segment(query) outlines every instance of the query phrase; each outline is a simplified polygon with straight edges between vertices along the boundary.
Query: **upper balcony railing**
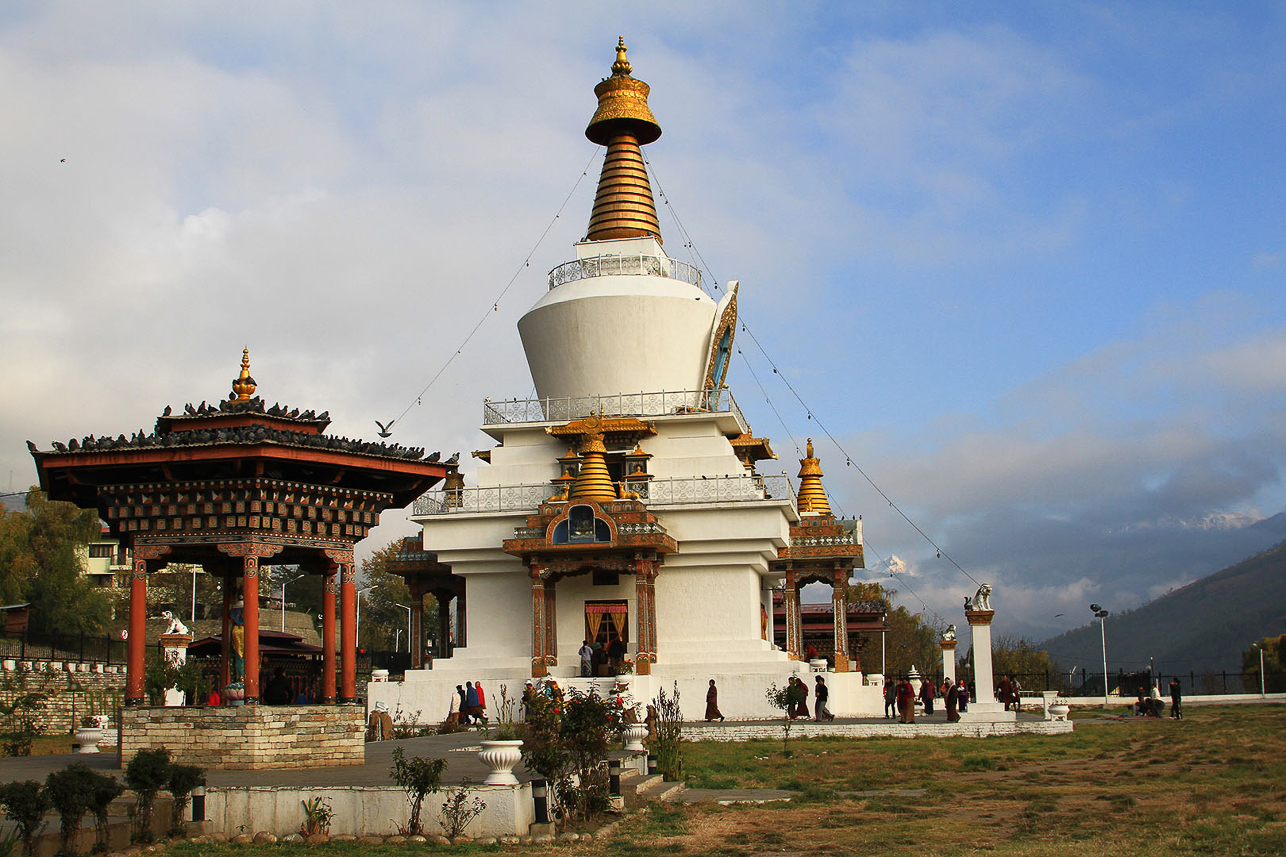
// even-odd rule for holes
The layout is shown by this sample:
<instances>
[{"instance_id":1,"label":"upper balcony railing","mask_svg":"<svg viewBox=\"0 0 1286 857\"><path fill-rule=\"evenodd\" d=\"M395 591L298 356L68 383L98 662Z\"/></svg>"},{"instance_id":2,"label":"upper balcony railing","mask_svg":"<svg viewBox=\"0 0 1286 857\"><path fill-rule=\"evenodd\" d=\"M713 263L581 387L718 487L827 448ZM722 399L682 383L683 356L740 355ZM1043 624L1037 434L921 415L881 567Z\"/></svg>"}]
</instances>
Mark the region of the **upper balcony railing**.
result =
<instances>
[{"instance_id":1,"label":"upper balcony railing","mask_svg":"<svg viewBox=\"0 0 1286 857\"><path fill-rule=\"evenodd\" d=\"M749 473L729 476L657 479L630 483L629 487L649 506L666 506L789 499L794 505L795 499L792 482L787 475L763 476ZM430 491L418 498L413 505L413 514L421 516L500 512L533 512L554 493L554 487L549 483L506 486L476 487Z\"/></svg>"},{"instance_id":2,"label":"upper balcony railing","mask_svg":"<svg viewBox=\"0 0 1286 857\"><path fill-rule=\"evenodd\" d=\"M605 255L569 261L552 269L548 275L549 289L578 280L603 276L628 275L642 275L659 276L679 280L701 288L702 278L700 269L687 263L664 256L639 254L635 255Z\"/></svg>"},{"instance_id":3,"label":"upper balcony railing","mask_svg":"<svg viewBox=\"0 0 1286 857\"><path fill-rule=\"evenodd\" d=\"M626 393L597 396L495 401L489 399L484 402L483 425L492 425L555 421L566 422L599 413L614 416L636 416L640 417L695 413L734 413L744 426L745 419L730 391L726 388L719 390L681 391L642 393Z\"/></svg>"}]
</instances>

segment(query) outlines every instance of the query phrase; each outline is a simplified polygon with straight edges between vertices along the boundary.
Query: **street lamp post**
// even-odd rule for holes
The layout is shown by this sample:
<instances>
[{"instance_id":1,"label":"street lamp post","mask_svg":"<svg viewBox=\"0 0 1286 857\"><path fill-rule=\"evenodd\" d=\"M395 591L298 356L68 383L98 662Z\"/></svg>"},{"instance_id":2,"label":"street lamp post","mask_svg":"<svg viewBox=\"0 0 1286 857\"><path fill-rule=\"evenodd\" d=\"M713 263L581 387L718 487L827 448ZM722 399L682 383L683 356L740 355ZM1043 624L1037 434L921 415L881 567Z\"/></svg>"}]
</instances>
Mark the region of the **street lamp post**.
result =
<instances>
[{"instance_id":1,"label":"street lamp post","mask_svg":"<svg viewBox=\"0 0 1286 857\"><path fill-rule=\"evenodd\" d=\"M355 635L355 645L360 647L360 619L362 595L377 587L374 585L357 590L356 595Z\"/></svg>"},{"instance_id":2,"label":"street lamp post","mask_svg":"<svg viewBox=\"0 0 1286 857\"><path fill-rule=\"evenodd\" d=\"M1264 652L1262 646L1258 643L1252 643L1252 646L1257 649L1259 656L1259 666L1261 689L1261 698L1266 698L1266 686L1264 668Z\"/></svg>"},{"instance_id":3,"label":"street lamp post","mask_svg":"<svg viewBox=\"0 0 1286 857\"><path fill-rule=\"evenodd\" d=\"M1105 619L1109 615L1109 611L1096 604L1091 604L1090 608L1096 618L1100 620L1101 639L1102 649L1102 660L1104 679L1104 689L1103 705L1106 709L1109 705L1108 698L1108 678L1106 654L1105 633Z\"/></svg>"},{"instance_id":4,"label":"street lamp post","mask_svg":"<svg viewBox=\"0 0 1286 857\"><path fill-rule=\"evenodd\" d=\"M394 602L396 606L406 610L407 610L408 616L407 632L408 644L408 654L411 650L412 633L411 635L411 616L412 610L410 606Z\"/></svg>"},{"instance_id":5,"label":"street lamp post","mask_svg":"<svg viewBox=\"0 0 1286 857\"><path fill-rule=\"evenodd\" d=\"M301 574L288 580L282 582L281 589L280 629L284 634L285 630L285 617L286 595L286 585L300 579L305 576Z\"/></svg>"}]
</instances>

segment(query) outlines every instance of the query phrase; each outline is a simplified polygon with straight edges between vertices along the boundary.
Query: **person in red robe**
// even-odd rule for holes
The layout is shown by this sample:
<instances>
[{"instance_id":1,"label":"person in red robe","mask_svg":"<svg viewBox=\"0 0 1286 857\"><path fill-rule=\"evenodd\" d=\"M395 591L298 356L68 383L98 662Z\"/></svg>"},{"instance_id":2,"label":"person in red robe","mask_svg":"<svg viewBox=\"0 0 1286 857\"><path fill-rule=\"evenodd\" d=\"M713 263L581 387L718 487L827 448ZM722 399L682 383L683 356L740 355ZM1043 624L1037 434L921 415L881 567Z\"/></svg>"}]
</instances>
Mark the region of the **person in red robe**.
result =
<instances>
[{"instance_id":1,"label":"person in red robe","mask_svg":"<svg viewBox=\"0 0 1286 857\"><path fill-rule=\"evenodd\" d=\"M914 723L914 707L916 694L912 685L908 678L903 678L897 688L897 700L902 723Z\"/></svg>"}]
</instances>

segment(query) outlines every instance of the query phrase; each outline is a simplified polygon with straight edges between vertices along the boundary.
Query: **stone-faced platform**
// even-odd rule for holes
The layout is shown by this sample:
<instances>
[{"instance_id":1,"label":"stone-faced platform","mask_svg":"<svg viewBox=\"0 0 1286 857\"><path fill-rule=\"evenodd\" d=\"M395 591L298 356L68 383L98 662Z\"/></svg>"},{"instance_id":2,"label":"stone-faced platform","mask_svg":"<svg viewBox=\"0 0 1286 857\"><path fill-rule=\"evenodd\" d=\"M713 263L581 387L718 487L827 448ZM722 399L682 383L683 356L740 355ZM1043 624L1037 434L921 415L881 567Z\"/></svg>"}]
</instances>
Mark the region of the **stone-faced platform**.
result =
<instances>
[{"instance_id":1,"label":"stone-faced platform","mask_svg":"<svg viewBox=\"0 0 1286 857\"><path fill-rule=\"evenodd\" d=\"M226 770L259 770L297 768L322 768L364 765L364 709L359 706L312 705L284 706L251 705L232 707L167 707L131 706L122 708L119 729L119 759L122 769L140 750L166 748L177 763Z\"/></svg>"}]
</instances>

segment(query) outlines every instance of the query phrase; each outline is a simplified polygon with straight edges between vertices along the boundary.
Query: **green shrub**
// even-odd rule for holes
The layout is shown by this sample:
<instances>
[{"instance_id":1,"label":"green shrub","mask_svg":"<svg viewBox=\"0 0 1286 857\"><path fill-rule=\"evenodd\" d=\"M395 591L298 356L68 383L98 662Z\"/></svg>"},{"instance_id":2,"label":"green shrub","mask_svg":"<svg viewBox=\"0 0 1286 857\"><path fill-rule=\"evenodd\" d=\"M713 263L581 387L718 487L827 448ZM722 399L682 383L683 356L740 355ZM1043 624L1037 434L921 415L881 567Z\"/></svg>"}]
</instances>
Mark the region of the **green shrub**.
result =
<instances>
[{"instance_id":1,"label":"green shrub","mask_svg":"<svg viewBox=\"0 0 1286 857\"><path fill-rule=\"evenodd\" d=\"M427 760L417 756L407 761L401 748L396 748L393 753L394 765L390 773L395 783L403 789L411 803L411 811L408 825L401 830L407 835L422 835L421 808L426 794L437 792L441 786L441 776L446 767L446 760L440 758Z\"/></svg>"},{"instance_id":2,"label":"green shrub","mask_svg":"<svg viewBox=\"0 0 1286 857\"><path fill-rule=\"evenodd\" d=\"M105 853L108 849L109 820L108 815L109 805L124 792L124 785L112 776L94 772L94 785L90 803L90 810L93 814L95 827L95 844L92 849L96 853Z\"/></svg>"},{"instance_id":3,"label":"green shrub","mask_svg":"<svg viewBox=\"0 0 1286 857\"><path fill-rule=\"evenodd\" d=\"M36 781L28 780L21 782L13 782L0 785L0 806L4 806L6 817L16 824L21 834L25 856L32 857L35 838L44 827L44 814L52 807L49 798L41 784Z\"/></svg>"},{"instance_id":4,"label":"green shrub","mask_svg":"<svg viewBox=\"0 0 1286 857\"><path fill-rule=\"evenodd\" d=\"M161 748L153 750L140 750L126 766L124 772L124 784L137 795L138 800L135 817L135 825L134 837L136 841L149 841L153 838L152 827L152 817L155 800L160 790L168 786L172 765L168 749Z\"/></svg>"},{"instance_id":5,"label":"green shrub","mask_svg":"<svg viewBox=\"0 0 1286 857\"><path fill-rule=\"evenodd\" d=\"M46 779L45 790L50 803L60 816L60 834L61 838L60 855L71 855L75 854L74 837L78 833L83 818L90 809L94 794L96 773L83 764L77 762L60 771L51 772Z\"/></svg>"},{"instance_id":6,"label":"green shrub","mask_svg":"<svg viewBox=\"0 0 1286 857\"><path fill-rule=\"evenodd\" d=\"M182 830L185 813L190 802L191 792L205 781L205 773L202 767L174 764L170 768L167 787L173 797L171 824L171 831L176 833Z\"/></svg>"}]
</instances>

